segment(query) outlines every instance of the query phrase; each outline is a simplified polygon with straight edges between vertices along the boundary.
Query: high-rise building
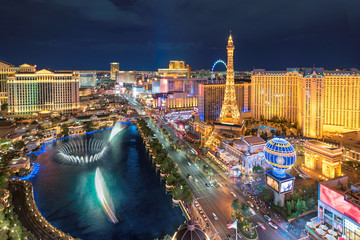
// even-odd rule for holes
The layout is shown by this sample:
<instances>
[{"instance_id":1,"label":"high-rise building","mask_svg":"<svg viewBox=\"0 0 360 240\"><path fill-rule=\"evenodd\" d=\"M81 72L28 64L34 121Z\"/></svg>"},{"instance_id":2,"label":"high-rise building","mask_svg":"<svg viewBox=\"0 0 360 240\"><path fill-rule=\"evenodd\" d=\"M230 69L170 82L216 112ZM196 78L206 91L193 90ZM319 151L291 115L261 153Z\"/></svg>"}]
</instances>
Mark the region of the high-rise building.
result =
<instances>
[{"instance_id":1,"label":"high-rise building","mask_svg":"<svg viewBox=\"0 0 360 240\"><path fill-rule=\"evenodd\" d=\"M0 61L0 103L7 102L7 77L11 74L13 74L18 71L23 72L34 72L36 69L36 65L23 64L18 67L15 67L14 65L7 63L3 61Z\"/></svg>"},{"instance_id":2,"label":"high-rise building","mask_svg":"<svg viewBox=\"0 0 360 240\"><path fill-rule=\"evenodd\" d=\"M7 79L8 83L8 114L14 116L24 116L43 111L53 111L67 113L78 111L79 105L79 76L70 71L53 71L44 69L36 72L20 72L9 75Z\"/></svg>"},{"instance_id":3,"label":"high-rise building","mask_svg":"<svg viewBox=\"0 0 360 240\"><path fill-rule=\"evenodd\" d=\"M179 61L172 60L169 64L169 68L167 69L158 69L158 73L160 77L186 78L190 78L191 74L191 66L183 61Z\"/></svg>"},{"instance_id":4,"label":"high-rise building","mask_svg":"<svg viewBox=\"0 0 360 240\"><path fill-rule=\"evenodd\" d=\"M349 131L360 130L360 73L358 69L353 69L346 71L337 70L333 71L328 71L321 68L300 69L287 69L287 71L266 71L262 69L257 69L252 72L251 82L252 88L251 99L252 116L256 119L270 119L275 116L297 123L302 127L303 135L311 137L322 137L324 131L333 132L345 132Z\"/></svg>"},{"instance_id":5,"label":"high-rise building","mask_svg":"<svg viewBox=\"0 0 360 240\"><path fill-rule=\"evenodd\" d=\"M110 77L112 80L116 80L116 73L119 72L119 63L117 62L111 62L110 65Z\"/></svg>"},{"instance_id":6,"label":"high-rise building","mask_svg":"<svg viewBox=\"0 0 360 240\"><path fill-rule=\"evenodd\" d=\"M75 73L79 75L79 86L82 87L90 87L95 88L96 86L96 71L90 71L86 72L82 71L75 71Z\"/></svg>"},{"instance_id":7,"label":"high-rise building","mask_svg":"<svg viewBox=\"0 0 360 240\"><path fill-rule=\"evenodd\" d=\"M224 84L199 84L198 105L198 112L200 117L202 121L213 123L217 119L219 118L224 98L226 85ZM234 84L236 100L237 106L240 111L240 117L245 118L250 117L251 95L251 83L238 83Z\"/></svg>"},{"instance_id":8,"label":"high-rise building","mask_svg":"<svg viewBox=\"0 0 360 240\"><path fill-rule=\"evenodd\" d=\"M116 82L121 83L136 84L137 82L137 72L135 71L117 71L116 74Z\"/></svg>"},{"instance_id":9,"label":"high-rise building","mask_svg":"<svg viewBox=\"0 0 360 240\"><path fill-rule=\"evenodd\" d=\"M301 117L299 109L299 84L302 76L298 69L287 69L287 71L266 71L263 69L255 69L252 74L251 81L252 115L255 119L270 119L275 116L287 119L293 122L301 122Z\"/></svg>"}]
</instances>

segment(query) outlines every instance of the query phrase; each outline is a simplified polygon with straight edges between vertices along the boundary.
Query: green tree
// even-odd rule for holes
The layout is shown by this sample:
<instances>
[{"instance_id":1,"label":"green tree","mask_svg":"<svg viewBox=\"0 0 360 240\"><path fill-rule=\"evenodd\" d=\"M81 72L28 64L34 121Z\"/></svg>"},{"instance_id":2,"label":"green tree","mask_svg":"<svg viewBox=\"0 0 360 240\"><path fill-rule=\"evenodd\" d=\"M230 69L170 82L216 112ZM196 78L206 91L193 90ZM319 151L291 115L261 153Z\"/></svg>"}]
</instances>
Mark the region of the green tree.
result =
<instances>
[{"instance_id":1,"label":"green tree","mask_svg":"<svg viewBox=\"0 0 360 240\"><path fill-rule=\"evenodd\" d=\"M8 108L8 103L5 103L1 104L1 111L6 111Z\"/></svg>"},{"instance_id":2,"label":"green tree","mask_svg":"<svg viewBox=\"0 0 360 240\"><path fill-rule=\"evenodd\" d=\"M14 148L20 150L18 149L22 149L25 145L24 141L18 141L14 143Z\"/></svg>"},{"instance_id":3,"label":"green tree","mask_svg":"<svg viewBox=\"0 0 360 240\"><path fill-rule=\"evenodd\" d=\"M298 199L295 205L295 209L298 214L302 213L301 212L301 202L299 198Z\"/></svg>"},{"instance_id":4,"label":"green tree","mask_svg":"<svg viewBox=\"0 0 360 240\"><path fill-rule=\"evenodd\" d=\"M85 125L85 130L86 132L90 132L94 130L94 125L92 121L88 121Z\"/></svg>"},{"instance_id":5,"label":"green tree","mask_svg":"<svg viewBox=\"0 0 360 240\"><path fill-rule=\"evenodd\" d=\"M314 209L315 203L313 199L314 198L308 198L306 201L306 205L309 210Z\"/></svg>"},{"instance_id":6,"label":"green tree","mask_svg":"<svg viewBox=\"0 0 360 240\"><path fill-rule=\"evenodd\" d=\"M305 200L301 200L301 206L300 207L301 213L306 212L308 209L306 205L306 204Z\"/></svg>"},{"instance_id":7,"label":"green tree","mask_svg":"<svg viewBox=\"0 0 360 240\"><path fill-rule=\"evenodd\" d=\"M231 206L235 212L237 212L241 209L239 203L239 199L237 198L235 199L234 199L231 205Z\"/></svg>"},{"instance_id":8,"label":"green tree","mask_svg":"<svg viewBox=\"0 0 360 240\"><path fill-rule=\"evenodd\" d=\"M269 203L273 200L274 196L273 195L273 191L267 188L262 191L262 192L265 202Z\"/></svg>"},{"instance_id":9,"label":"green tree","mask_svg":"<svg viewBox=\"0 0 360 240\"><path fill-rule=\"evenodd\" d=\"M61 132L63 137L65 137L69 136L69 131L68 127L64 127L62 130L62 132Z\"/></svg>"},{"instance_id":10,"label":"green tree","mask_svg":"<svg viewBox=\"0 0 360 240\"><path fill-rule=\"evenodd\" d=\"M249 217L253 214L251 214L249 205L248 205L244 203L242 203L241 206L241 215L244 217Z\"/></svg>"},{"instance_id":11,"label":"green tree","mask_svg":"<svg viewBox=\"0 0 360 240\"><path fill-rule=\"evenodd\" d=\"M286 201L287 215L290 216L292 211L291 202L290 201Z\"/></svg>"},{"instance_id":12,"label":"green tree","mask_svg":"<svg viewBox=\"0 0 360 240\"><path fill-rule=\"evenodd\" d=\"M41 138L43 138L43 134L39 133L36 133L35 136Z\"/></svg>"}]
</instances>

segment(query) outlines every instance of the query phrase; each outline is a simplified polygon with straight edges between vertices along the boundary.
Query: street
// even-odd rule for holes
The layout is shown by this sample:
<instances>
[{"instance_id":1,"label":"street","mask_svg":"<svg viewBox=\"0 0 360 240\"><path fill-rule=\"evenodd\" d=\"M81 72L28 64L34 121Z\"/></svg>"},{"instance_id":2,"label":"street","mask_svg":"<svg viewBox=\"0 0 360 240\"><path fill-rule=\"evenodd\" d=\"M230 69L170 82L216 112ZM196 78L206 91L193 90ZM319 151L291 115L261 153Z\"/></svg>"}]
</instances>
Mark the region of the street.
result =
<instances>
[{"instance_id":1,"label":"street","mask_svg":"<svg viewBox=\"0 0 360 240\"><path fill-rule=\"evenodd\" d=\"M22 224L25 227L34 234L34 236L38 239L42 239L47 240L56 239L42 227L40 225L33 217L29 212L29 210L30 210L26 204L25 188L22 184L14 182L9 182L9 189L13 197L13 204L15 213L18 215L19 220ZM31 197L33 196L29 196L27 197Z\"/></svg>"},{"instance_id":2,"label":"street","mask_svg":"<svg viewBox=\"0 0 360 240\"><path fill-rule=\"evenodd\" d=\"M230 189L225 187L221 188L209 187L204 186L209 181L199 169L183 154L171 148L169 144L153 123L149 120L147 120L149 126L155 133L160 142L164 145L170 156L178 165L182 175L186 180L194 195L197 200L206 214L211 228L212 236L218 232L218 236L222 239L226 239L228 234L235 240L235 230L226 228L226 225L232 221L230 214L232 213L231 204L234 198L229 192L234 191L241 202L245 202L251 199L244 196L239 186L227 181L222 177L216 177L218 182L219 182L224 186L229 185ZM259 235L259 239L296 239L292 235L280 228L276 230L271 227L263 217L264 213L259 210L254 209L256 214L251 217L251 219L255 225L259 222L263 224L266 228L266 230L264 230L259 227L257 229ZM219 220L215 220L211 213L215 213ZM192 176L192 180L185 178L189 174ZM194 182L195 178L199 182Z\"/></svg>"}]
</instances>

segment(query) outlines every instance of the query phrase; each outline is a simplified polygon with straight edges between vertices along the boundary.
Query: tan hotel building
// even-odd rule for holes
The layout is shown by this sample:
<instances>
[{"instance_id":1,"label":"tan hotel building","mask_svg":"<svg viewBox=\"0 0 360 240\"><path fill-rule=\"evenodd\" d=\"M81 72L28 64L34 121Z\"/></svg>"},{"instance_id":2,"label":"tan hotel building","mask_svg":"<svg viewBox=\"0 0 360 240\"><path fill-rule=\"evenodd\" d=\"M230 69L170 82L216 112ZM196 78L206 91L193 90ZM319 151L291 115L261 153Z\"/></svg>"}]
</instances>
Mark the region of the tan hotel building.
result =
<instances>
[{"instance_id":1,"label":"tan hotel building","mask_svg":"<svg viewBox=\"0 0 360 240\"><path fill-rule=\"evenodd\" d=\"M20 72L9 75L7 79L8 83L8 114L15 116L24 116L43 111L53 111L67 113L78 111L79 105L79 77L71 71L53 71L44 69L36 72Z\"/></svg>"},{"instance_id":2,"label":"tan hotel building","mask_svg":"<svg viewBox=\"0 0 360 240\"><path fill-rule=\"evenodd\" d=\"M304 136L315 137L322 137L323 131L336 132L345 132L349 131L360 130L360 72L356 69L352 69L348 71L328 71L321 68L302 69L290 68L285 71L266 71L263 69L257 69L252 72L251 81L251 101L252 117L256 119L271 119L274 115L295 122L301 126Z\"/></svg>"},{"instance_id":3,"label":"tan hotel building","mask_svg":"<svg viewBox=\"0 0 360 240\"><path fill-rule=\"evenodd\" d=\"M198 103L198 112L200 117L202 121L211 123L215 121L220 115L222 104L224 100L226 84L199 84ZM237 104L240 111L240 116L242 119L250 116L250 112L251 98L250 93L252 87L250 83L234 83L235 88L235 92Z\"/></svg>"},{"instance_id":4,"label":"tan hotel building","mask_svg":"<svg viewBox=\"0 0 360 240\"><path fill-rule=\"evenodd\" d=\"M18 67L15 67L14 65L7 63L3 61L0 61L0 102L2 103L7 102L7 77L11 74L13 74L18 71L23 72L32 72L36 71L36 65L23 64Z\"/></svg>"}]
</instances>

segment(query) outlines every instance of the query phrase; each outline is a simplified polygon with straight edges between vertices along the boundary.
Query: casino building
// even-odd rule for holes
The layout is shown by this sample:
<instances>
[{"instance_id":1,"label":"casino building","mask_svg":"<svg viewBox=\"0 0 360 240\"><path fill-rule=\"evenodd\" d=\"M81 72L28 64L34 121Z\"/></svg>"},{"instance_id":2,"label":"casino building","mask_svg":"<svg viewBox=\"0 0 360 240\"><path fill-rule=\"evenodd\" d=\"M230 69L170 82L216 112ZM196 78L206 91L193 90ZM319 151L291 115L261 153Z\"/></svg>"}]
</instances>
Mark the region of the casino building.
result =
<instances>
[{"instance_id":1,"label":"casino building","mask_svg":"<svg viewBox=\"0 0 360 240\"><path fill-rule=\"evenodd\" d=\"M304 136L313 137L322 137L324 131L333 132L339 132L360 131L360 71L356 69L327 71L322 68L309 68L305 69L289 68L285 71L266 71L263 69L256 69L252 72L251 81L251 101L252 117L256 119L270 119L275 116L297 123L301 126Z\"/></svg>"},{"instance_id":2,"label":"casino building","mask_svg":"<svg viewBox=\"0 0 360 240\"><path fill-rule=\"evenodd\" d=\"M10 74L14 74L16 72L34 72L36 69L36 65L23 64L18 67L15 67L14 65L7 63L3 61L0 61L0 102L2 103L7 101L7 78Z\"/></svg>"},{"instance_id":3,"label":"casino building","mask_svg":"<svg viewBox=\"0 0 360 240\"><path fill-rule=\"evenodd\" d=\"M79 79L77 74L75 74L71 71L53 71L44 69L36 72L19 72L9 75L7 79L8 83L8 114L12 116L25 116L41 112L49 112L53 111L67 113L76 112L79 107Z\"/></svg>"},{"instance_id":4,"label":"casino building","mask_svg":"<svg viewBox=\"0 0 360 240\"><path fill-rule=\"evenodd\" d=\"M285 172L292 168L295 163L296 157L296 152L294 148L287 140L280 138L273 138L267 142L264 148L264 153L267 163L274 169L266 172L266 181L267 185L273 190L274 194L274 203L277 205L284 206L284 198L286 193L292 193L295 179L296 178Z\"/></svg>"},{"instance_id":5,"label":"casino building","mask_svg":"<svg viewBox=\"0 0 360 240\"><path fill-rule=\"evenodd\" d=\"M341 234L343 238L350 240L360 240L360 183L355 184L350 186L348 176L319 183L318 217L319 219L328 224L335 230Z\"/></svg>"}]
</instances>

